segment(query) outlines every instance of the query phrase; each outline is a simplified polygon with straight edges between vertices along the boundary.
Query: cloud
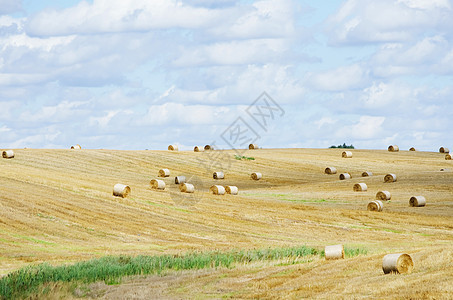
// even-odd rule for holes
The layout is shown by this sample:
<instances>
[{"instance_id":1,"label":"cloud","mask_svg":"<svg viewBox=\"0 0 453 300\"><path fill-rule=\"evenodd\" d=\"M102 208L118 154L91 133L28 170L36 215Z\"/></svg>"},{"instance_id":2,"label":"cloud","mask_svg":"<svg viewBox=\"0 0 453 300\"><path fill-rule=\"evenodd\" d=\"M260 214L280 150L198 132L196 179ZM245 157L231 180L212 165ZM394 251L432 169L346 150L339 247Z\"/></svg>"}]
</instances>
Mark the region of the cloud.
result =
<instances>
[{"instance_id":1,"label":"cloud","mask_svg":"<svg viewBox=\"0 0 453 300\"><path fill-rule=\"evenodd\" d=\"M295 0L220 0L160 0L152 1L130 0L86 0L65 9L47 8L27 16L28 7L23 7L23 16L0 15L0 126L2 144L29 147L49 147L66 148L75 143L83 144L84 148L163 149L170 143L176 142L191 149L192 145L218 140L221 132L239 116L246 116L244 111L264 90L286 110L285 116L261 138L260 144L266 147L284 147L291 145L310 147L324 147L345 142L352 143L357 147L386 148L388 142L422 148L434 144L453 142L450 136L453 91L450 78L453 68L453 21L451 1L439 0L373 0L369 1L345 0L340 5L311 2L312 9Z\"/></svg>"},{"instance_id":2,"label":"cloud","mask_svg":"<svg viewBox=\"0 0 453 300\"><path fill-rule=\"evenodd\" d=\"M225 38L244 39L279 38L286 37L288 38L296 36L296 29L295 14L300 10L295 1L289 0L264 0L260 1L254 1L248 9L243 8L239 14L235 13L236 17L226 19L225 22L219 23L206 31L214 36L221 36Z\"/></svg>"},{"instance_id":3,"label":"cloud","mask_svg":"<svg viewBox=\"0 0 453 300\"><path fill-rule=\"evenodd\" d=\"M451 74L451 69L452 63L451 58L451 54L453 50L453 44L443 36L432 36L426 37L413 43L401 44L403 43L386 44L382 46L370 60L370 66L373 70L374 75L381 77L394 77L403 75L430 74Z\"/></svg>"},{"instance_id":4,"label":"cloud","mask_svg":"<svg viewBox=\"0 0 453 300\"><path fill-rule=\"evenodd\" d=\"M82 34L109 33L116 33L138 31L136 32L148 31L153 29L178 28L197 28L209 26L222 19L222 17L217 10L200 7L193 7L174 0L158 0L152 1L130 0L95 0L91 3L83 1L74 7L72 7L61 10L50 9L40 12L30 19L27 25L27 31L30 35L43 36L52 36Z\"/></svg>"},{"instance_id":5,"label":"cloud","mask_svg":"<svg viewBox=\"0 0 453 300\"><path fill-rule=\"evenodd\" d=\"M289 52L290 44L285 39L253 39L251 40L244 40L210 44L201 46L197 45L190 47L184 47L181 54L172 64L178 67L225 65L264 64L262 63L280 62L285 59L285 54Z\"/></svg>"},{"instance_id":6,"label":"cloud","mask_svg":"<svg viewBox=\"0 0 453 300\"><path fill-rule=\"evenodd\" d=\"M329 38L329 42L335 45L341 45L365 43L384 43L406 41L412 40L415 36L424 34L428 28L448 32L452 24L453 11L448 1L444 0L433 1L419 0L407 0L403 1L387 0L373 0L369 1L347 0L341 6L337 12L328 19L326 26L326 33Z\"/></svg>"},{"instance_id":7,"label":"cloud","mask_svg":"<svg viewBox=\"0 0 453 300\"><path fill-rule=\"evenodd\" d=\"M149 107L146 115L144 116L137 122L139 126L148 125L184 126L218 124L224 124L225 120L231 120L235 115L231 115L231 109L225 106L194 105L190 105L168 102L160 105L153 105ZM231 116L226 118L225 116Z\"/></svg>"},{"instance_id":8,"label":"cloud","mask_svg":"<svg viewBox=\"0 0 453 300\"><path fill-rule=\"evenodd\" d=\"M331 69L326 71L314 73L309 73L307 76L308 81L310 82L313 87L319 90L330 91L339 91L351 89L356 89L362 87L366 83L368 76L367 72L361 66L357 64L352 65L339 67L335 69Z\"/></svg>"},{"instance_id":9,"label":"cloud","mask_svg":"<svg viewBox=\"0 0 453 300\"><path fill-rule=\"evenodd\" d=\"M21 10L22 8L22 0L0 0L0 15L4 14L8 14L17 12Z\"/></svg>"},{"instance_id":10,"label":"cloud","mask_svg":"<svg viewBox=\"0 0 453 300\"><path fill-rule=\"evenodd\" d=\"M257 65L250 64L245 66L218 66L212 67L200 74L196 73L192 73L192 77L183 78L179 80L179 87L174 87L166 92L166 95L162 97L160 101L170 101L182 103L201 103L206 104L210 103L225 104L236 104L249 105L264 91L268 92L271 96L275 95L276 99L279 103L297 102L304 93L304 88L300 80L296 78L290 65L273 64ZM203 82L202 86L198 88L194 88L194 82Z\"/></svg>"}]
</instances>

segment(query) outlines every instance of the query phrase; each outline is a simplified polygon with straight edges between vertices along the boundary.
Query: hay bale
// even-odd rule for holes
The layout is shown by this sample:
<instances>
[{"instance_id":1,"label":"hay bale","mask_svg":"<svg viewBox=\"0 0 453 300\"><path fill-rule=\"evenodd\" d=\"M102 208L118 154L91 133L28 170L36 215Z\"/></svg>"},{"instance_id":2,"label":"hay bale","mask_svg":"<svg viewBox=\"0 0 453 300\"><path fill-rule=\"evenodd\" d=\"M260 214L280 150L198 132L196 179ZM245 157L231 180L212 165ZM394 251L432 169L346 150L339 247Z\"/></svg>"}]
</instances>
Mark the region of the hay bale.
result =
<instances>
[{"instance_id":1,"label":"hay bale","mask_svg":"<svg viewBox=\"0 0 453 300\"><path fill-rule=\"evenodd\" d=\"M397 180L397 178L395 174L390 173L386 175L385 174L384 181L385 183L396 182Z\"/></svg>"},{"instance_id":2,"label":"hay bale","mask_svg":"<svg viewBox=\"0 0 453 300\"><path fill-rule=\"evenodd\" d=\"M189 183L184 183L179 185L180 191L186 193L194 193L195 189L193 185Z\"/></svg>"},{"instance_id":3,"label":"hay bale","mask_svg":"<svg viewBox=\"0 0 453 300\"><path fill-rule=\"evenodd\" d=\"M214 172L213 175L213 179L224 179L224 177L225 177L223 172L219 171L220 172Z\"/></svg>"},{"instance_id":4,"label":"hay bale","mask_svg":"<svg viewBox=\"0 0 453 300\"><path fill-rule=\"evenodd\" d=\"M408 274L412 272L414 265L412 259L408 254L399 253L397 254L388 254L384 256L383 261L382 267L384 274L394 273L401 274Z\"/></svg>"},{"instance_id":5,"label":"hay bale","mask_svg":"<svg viewBox=\"0 0 453 300\"><path fill-rule=\"evenodd\" d=\"M249 144L249 150L253 150L258 149L258 145L256 144Z\"/></svg>"},{"instance_id":6,"label":"hay bale","mask_svg":"<svg viewBox=\"0 0 453 300\"><path fill-rule=\"evenodd\" d=\"M327 260L344 259L345 256L344 249L343 245L333 245L331 246L326 246L325 249L325 259Z\"/></svg>"},{"instance_id":7,"label":"hay bale","mask_svg":"<svg viewBox=\"0 0 453 300\"><path fill-rule=\"evenodd\" d=\"M352 158L352 152L350 151L343 151L342 153L342 157L345 158Z\"/></svg>"},{"instance_id":8,"label":"hay bale","mask_svg":"<svg viewBox=\"0 0 453 300\"><path fill-rule=\"evenodd\" d=\"M364 183L356 183L353 187L353 191L358 192L363 191L367 191L367 185Z\"/></svg>"},{"instance_id":9,"label":"hay bale","mask_svg":"<svg viewBox=\"0 0 453 300\"><path fill-rule=\"evenodd\" d=\"M2 157L8 159L14 158L15 155L13 150L6 150L2 152Z\"/></svg>"},{"instance_id":10,"label":"hay bale","mask_svg":"<svg viewBox=\"0 0 453 300\"><path fill-rule=\"evenodd\" d=\"M115 184L113 190L113 196L122 197L122 198L126 198L131 191L131 188L128 186L123 184L117 183L119 184Z\"/></svg>"},{"instance_id":11,"label":"hay bale","mask_svg":"<svg viewBox=\"0 0 453 300\"><path fill-rule=\"evenodd\" d=\"M444 147L440 147L439 152L442 153L449 153L449 149Z\"/></svg>"},{"instance_id":12,"label":"hay bale","mask_svg":"<svg viewBox=\"0 0 453 300\"><path fill-rule=\"evenodd\" d=\"M74 146L71 146L71 149L76 150L81 150L81 146L78 144Z\"/></svg>"},{"instance_id":13,"label":"hay bale","mask_svg":"<svg viewBox=\"0 0 453 300\"><path fill-rule=\"evenodd\" d=\"M376 200L386 201L391 199L391 193L388 191L379 191L376 195Z\"/></svg>"},{"instance_id":14,"label":"hay bale","mask_svg":"<svg viewBox=\"0 0 453 300\"><path fill-rule=\"evenodd\" d=\"M411 151L415 151L417 150L413 147L412 147L408 150Z\"/></svg>"},{"instance_id":15,"label":"hay bale","mask_svg":"<svg viewBox=\"0 0 453 300\"><path fill-rule=\"evenodd\" d=\"M153 179L150 182L151 188L153 189L164 190L166 185L165 186L165 182L163 180Z\"/></svg>"},{"instance_id":16,"label":"hay bale","mask_svg":"<svg viewBox=\"0 0 453 300\"><path fill-rule=\"evenodd\" d=\"M170 170L168 169L160 169L158 175L158 177L169 177L170 175Z\"/></svg>"},{"instance_id":17,"label":"hay bale","mask_svg":"<svg viewBox=\"0 0 453 300\"><path fill-rule=\"evenodd\" d=\"M262 174L258 172L255 172L251 174L251 178L254 180L260 180L262 178Z\"/></svg>"},{"instance_id":18,"label":"hay bale","mask_svg":"<svg viewBox=\"0 0 453 300\"><path fill-rule=\"evenodd\" d=\"M426 205L426 200L424 196L412 196L409 201L409 205L412 207L422 207Z\"/></svg>"},{"instance_id":19,"label":"hay bale","mask_svg":"<svg viewBox=\"0 0 453 300\"><path fill-rule=\"evenodd\" d=\"M204 150L214 150L212 149L214 148L209 145L205 145L204 148Z\"/></svg>"},{"instance_id":20,"label":"hay bale","mask_svg":"<svg viewBox=\"0 0 453 300\"><path fill-rule=\"evenodd\" d=\"M397 152L399 151L399 147L396 145L391 145L388 147L388 151L391 152Z\"/></svg>"},{"instance_id":21,"label":"hay bale","mask_svg":"<svg viewBox=\"0 0 453 300\"><path fill-rule=\"evenodd\" d=\"M452 160L452 154L448 153L445 155L445 160Z\"/></svg>"},{"instance_id":22,"label":"hay bale","mask_svg":"<svg viewBox=\"0 0 453 300\"><path fill-rule=\"evenodd\" d=\"M227 194L236 195L238 194L238 187L236 186L227 186L226 185L225 190Z\"/></svg>"},{"instance_id":23,"label":"hay bale","mask_svg":"<svg viewBox=\"0 0 453 300\"><path fill-rule=\"evenodd\" d=\"M176 176L175 179L175 184L182 184L186 182L186 177L184 176Z\"/></svg>"},{"instance_id":24,"label":"hay bale","mask_svg":"<svg viewBox=\"0 0 453 300\"><path fill-rule=\"evenodd\" d=\"M371 172L366 171L362 173L362 177L369 177L373 175L373 173Z\"/></svg>"},{"instance_id":25,"label":"hay bale","mask_svg":"<svg viewBox=\"0 0 453 300\"><path fill-rule=\"evenodd\" d=\"M194 152L204 152L204 148L203 148L196 146L194 148Z\"/></svg>"},{"instance_id":26,"label":"hay bale","mask_svg":"<svg viewBox=\"0 0 453 300\"><path fill-rule=\"evenodd\" d=\"M219 185L214 185L210 187L210 190L213 194L218 195L224 195L225 193L225 188L223 186Z\"/></svg>"},{"instance_id":27,"label":"hay bale","mask_svg":"<svg viewBox=\"0 0 453 300\"><path fill-rule=\"evenodd\" d=\"M350 173L342 173L339 175L339 179L342 180L351 179L352 177Z\"/></svg>"},{"instance_id":28,"label":"hay bale","mask_svg":"<svg viewBox=\"0 0 453 300\"><path fill-rule=\"evenodd\" d=\"M376 211L381 212L383 209L383 203L379 200L375 200L370 202L369 201L367 208L368 211Z\"/></svg>"},{"instance_id":29,"label":"hay bale","mask_svg":"<svg viewBox=\"0 0 453 300\"><path fill-rule=\"evenodd\" d=\"M178 146L176 145L169 145L168 148L169 151L178 151Z\"/></svg>"},{"instance_id":30,"label":"hay bale","mask_svg":"<svg viewBox=\"0 0 453 300\"><path fill-rule=\"evenodd\" d=\"M337 173L337 169L334 167L328 167L325 169L325 173L331 175L331 174L335 174Z\"/></svg>"}]
</instances>

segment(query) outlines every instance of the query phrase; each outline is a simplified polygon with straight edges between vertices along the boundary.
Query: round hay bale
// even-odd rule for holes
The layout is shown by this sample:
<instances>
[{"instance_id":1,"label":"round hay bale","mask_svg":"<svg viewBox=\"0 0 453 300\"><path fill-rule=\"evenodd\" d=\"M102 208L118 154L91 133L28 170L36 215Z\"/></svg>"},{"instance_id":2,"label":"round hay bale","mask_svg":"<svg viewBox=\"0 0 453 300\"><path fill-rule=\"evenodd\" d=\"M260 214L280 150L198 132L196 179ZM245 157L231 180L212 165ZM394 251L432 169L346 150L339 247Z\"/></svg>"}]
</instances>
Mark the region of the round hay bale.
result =
<instances>
[{"instance_id":1,"label":"round hay bale","mask_svg":"<svg viewBox=\"0 0 453 300\"><path fill-rule=\"evenodd\" d=\"M412 272L414 265L412 259L408 254L399 253L397 254L388 254L384 256L382 266L384 274L394 273L401 274L408 274Z\"/></svg>"},{"instance_id":2,"label":"round hay bale","mask_svg":"<svg viewBox=\"0 0 453 300\"><path fill-rule=\"evenodd\" d=\"M337 169L334 167L328 167L325 169L325 173L330 175L335 174L337 173Z\"/></svg>"},{"instance_id":3,"label":"round hay bale","mask_svg":"<svg viewBox=\"0 0 453 300\"><path fill-rule=\"evenodd\" d=\"M224 179L224 173L220 171L221 172L214 172L213 175L213 179Z\"/></svg>"},{"instance_id":4,"label":"round hay bale","mask_svg":"<svg viewBox=\"0 0 453 300\"><path fill-rule=\"evenodd\" d=\"M409 205L412 207L422 207L426 205L426 200L424 196L412 196L409 201Z\"/></svg>"},{"instance_id":5,"label":"round hay bale","mask_svg":"<svg viewBox=\"0 0 453 300\"><path fill-rule=\"evenodd\" d=\"M224 195L225 193L225 188L223 186L219 185L215 185L211 186L210 190L213 194L218 195Z\"/></svg>"},{"instance_id":6,"label":"round hay bale","mask_svg":"<svg viewBox=\"0 0 453 300\"><path fill-rule=\"evenodd\" d=\"M194 193L195 189L193 185L189 183L184 183L179 185L180 189L181 192L188 193Z\"/></svg>"},{"instance_id":7,"label":"round hay bale","mask_svg":"<svg viewBox=\"0 0 453 300\"><path fill-rule=\"evenodd\" d=\"M342 180L350 179L352 178L350 173L342 173L339 175L339 179Z\"/></svg>"},{"instance_id":8,"label":"round hay bale","mask_svg":"<svg viewBox=\"0 0 453 300\"><path fill-rule=\"evenodd\" d=\"M333 245L331 246L326 246L325 249L325 259L327 260L344 259L345 255L344 249L343 245Z\"/></svg>"},{"instance_id":9,"label":"round hay bale","mask_svg":"<svg viewBox=\"0 0 453 300\"><path fill-rule=\"evenodd\" d=\"M375 200L370 202L369 201L367 208L368 211L374 211L381 212L383 209L383 203L379 200Z\"/></svg>"},{"instance_id":10,"label":"round hay bale","mask_svg":"<svg viewBox=\"0 0 453 300\"><path fill-rule=\"evenodd\" d=\"M258 149L258 145L256 144L249 144L249 150L253 150Z\"/></svg>"},{"instance_id":11,"label":"round hay bale","mask_svg":"<svg viewBox=\"0 0 453 300\"><path fill-rule=\"evenodd\" d=\"M204 152L204 148L196 146L194 148L194 152Z\"/></svg>"},{"instance_id":12,"label":"round hay bale","mask_svg":"<svg viewBox=\"0 0 453 300\"><path fill-rule=\"evenodd\" d=\"M413 147L412 147L408 150L411 151L415 151L417 150Z\"/></svg>"},{"instance_id":13,"label":"round hay bale","mask_svg":"<svg viewBox=\"0 0 453 300\"><path fill-rule=\"evenodd\" d=\"M186 177L184 176L176 176L175 179L175 184L182 184L186 182Z\"/></svg>"},{"instance_id":14,"label":"round hay bale","mask_svg":"<svg viewBox=\"0 0 453 300\"><path fill-rule=\"evenodd\" d=\"M153 179L150 182L151 188L153 189L164 190L166 185L165 186L165 182L163 180Z\"/></svg>"},{"instance_id":15,"label":"round hay bale","mask_svg":"<svg viewBox=\"0 0 453 300\"><path fill-rule=\"evenodd\" d=\"M452 154L448 153L445 155L445 160L452 160Z\"/></svg>"},{"instance_id":16,"label":"round hay bale","mask_svg":"<svg viewBox=\"0 0 453 300\"><path fill-rule=\"evenodd\" d=\"M352 152L350 151L343 151L342 154L342 158L352 158Z\"/></svg>"},{"instance_id":17,"label":"round hay bale","mask_svg":"<svg viewBox=\"0 0 453 300\"><path fill-rule=\"evenodd\" d=\"M449 153L449 149L444 147L440 147L439 152L442 153Z\"/></svg>"},{"instance_id":18,"label":"round hay bale","mask_svg":"<svg viewBox=\"0 0 453 300\"><path fill-rule=\"evenodd\" d=\"M81 146L78 144L74 146L71 146L71 149L76 150L81 150Z\"/></svg>"},{"instance_id":19,"label":"round hay bale","mask_svg":"<svg viewBox=\"0 0 453 300\"><path fill-rule=\"evenodd\" d=\"M13 150L6 150L2 152L2 157L8 159L14 158L15 155Z\"/></svg>"},{"instance_id":20,"label":"round hay bale","mask_svg":"<svg viewBox=\"0 0 453 300\"><path fill-rule=\"evenodd\" d=\"M388 191L380 191L376 194L376 198L377 200L386 201L391 199L391 193Z\"/></svg>"},{"instance_id":21,"label":"round hay bale","mask_svg":"<svg viewBox=\"0 0 453 300\"><path fill-rule=\"evenodd\" d=\"M399 147L396 145L391 145L388 147L388 151L391 152L397 152L399 151Z\"/></svg>"},{"instance_id":22,"label":"round hay bale","mask_svg":"<svg viewBox=\"0 0 453 300\"><path fill-rule=\"evenodd\" d=\"M117 183L119 184L115 184L113 190L113 196L115 196L125 198L128 196L131 191L131 188L128 186L123 184Z\"/></svg>"},{"instance_id":23,"label":"round hay bale","mask_svg":"<svg viewBox=\"0 0 453 300\"><path fill-rule=\"evenodd\" d=\"M358 192L363 191L367 191L367 185L364 183L358 183L353 186L353 191Z\"/></svg>"},{"instance_id":24,"label":"round hay bale","mask_svg":"<svg viewBox=\"0 0 453 300\"><path fill-rule=\"evenodd\" d=\"M362 177L369 177L373 175L373 173L371 172L366 171L362 173Z\"/></svg>"},{"instance_id":25,"label":"round hay bale","mask_svg":"<svg viewBox=\"0 0 453 300\"><path fill-rule=\"evenodd\" d=\"M262 174L258 172L255 172L251 174L251 178L254 180L260 180L262 178Z\"/></svg>"},{"instance_id":26,"label":"round hay bale","mask_svg":"<svg viewBox=\"0 0 453 300\"><path fill-rule=\"evenodd\" d=\"M168 148L169 151L178 151L178 146L176 145L169 145Z\"/></svg>"},{"instance_id":27,"label":"round hay bale","mask_svg":"<svg viewBox=\"0 0 453 300\"><path fill-rule=\"evenodd\" d=\"M168 169L160 169L158 173L158 177L169 177L170 175L170 170Z\"/></svg>"},{"instance_id":28,"label":"round hay bale","mask_svg":"<svg viewBox=\"0 0 453 300\"><path fill-rule=\"evenodd\" d=\"M205 145L204 148L204 150L213 150L213 148L209 145Z\"/></svg>"},{"instance_id":29,"label":"round hay bale","mask_svg":"<svg viewBox=\"0 0 453 300\"><path fill-rule=\"evenodd\" d=\"M238 187L236 186L227 186L226 185L225 190L227 194L236 195L238 194Z\"/></svg>"},{"instance_id":30,"label":"round hay bale","mask_svg":"<svg viewBox=\"0 0 453 300\"><path fill-rule=\"evenodd\" d=\"M397 178L395 174L390 173L386 175L385 174L384 181L385 183L396 182L397 180Z\"/></svg>"}]
</instances>

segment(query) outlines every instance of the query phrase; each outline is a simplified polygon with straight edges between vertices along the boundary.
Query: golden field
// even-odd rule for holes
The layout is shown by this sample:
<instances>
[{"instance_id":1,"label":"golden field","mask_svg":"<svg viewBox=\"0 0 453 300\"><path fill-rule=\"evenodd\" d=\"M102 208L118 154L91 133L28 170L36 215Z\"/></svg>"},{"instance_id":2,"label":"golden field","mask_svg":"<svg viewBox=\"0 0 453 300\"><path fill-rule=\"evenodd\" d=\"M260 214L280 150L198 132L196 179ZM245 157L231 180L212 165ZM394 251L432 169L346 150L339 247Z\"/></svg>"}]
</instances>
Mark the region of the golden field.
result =
<instances>
[{"instance_id":1,"label":"golden field","mask_svg":"<svg viewBox=\"0 0 453 300\"><path fill-rule=\"evenodd\" d=\"M231 159L231 164L218 167L215 151L197 153L189 151L47 150L16 149L14 159L0 159L0 276L27 265L45 262L60 264L119 254L137 255L180 254L195 250L206 251L210 250L247 249L304 245L323 249L327 245L339 244L366 249L368 254L342 260L328 261L315 257L290 265L280 262L253 263L227 268L168 272L163 276L136 277L124 280L122 285L110 286L100 283L90 285L93 297L121 298L327 298L397 298L416 298L448 299L453 297L453 161L446 161L443 154L432 152L389 152L385 150L352 150L353 158L341 158L342 149L270 149L248 150L243 154L256 160L234 160L234 150L221 152ZM411 254L414 264L414 272L402 275L384 275L381 267L384 254L400 252ZM182 197L173 181L176 175L184 175L196 184L197 194ZM367 205L381 189L392 193L392 201L385 202L383 212L366 211ZM151 190L149 181L156 178L160 168L169 168L171 176L163 179L168 187L163 191ZM239 195L212 195L208 188L215 184L239 186ZM112 190L115 183L129 184L132 191L127 198L112 197ZM409 207L409 198L422 194L427 201L426 207ZM368 192L353 192L353 185L360 182L368 184ZM389 172L398 176L397 182L385 184L383 178ZM65 289L56 285L55 296L76 297L65 293ZM338 169L337 175L326 175L323 170L330 165ZM213 180L213 171L224 171L225 180ZM261 172L264 176L259 182L250 179L251 172ZM339 181L338 174L350 171L352 179ZM360 177L363 171L373 172L372 177Z\"/></svg>"}]
</instances>

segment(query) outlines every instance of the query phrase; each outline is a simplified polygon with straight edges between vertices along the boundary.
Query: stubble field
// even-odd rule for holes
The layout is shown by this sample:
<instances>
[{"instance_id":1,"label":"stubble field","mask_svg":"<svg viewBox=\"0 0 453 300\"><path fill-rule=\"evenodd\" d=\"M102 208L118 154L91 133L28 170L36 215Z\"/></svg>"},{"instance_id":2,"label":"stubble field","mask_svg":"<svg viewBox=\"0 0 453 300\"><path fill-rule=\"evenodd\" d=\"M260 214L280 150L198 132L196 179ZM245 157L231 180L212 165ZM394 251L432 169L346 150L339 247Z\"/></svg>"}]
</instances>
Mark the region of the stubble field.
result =
<instances>
[{"instance_id":1,"label":"stubble field","mask_svg":"<svg viewBox=\"0 0 453 300\"><path fill-rule=\"evenodd\" d=\"M445 160L443 154L432 152L390 152L382 150L353 150L353 158L341 158L342 149L270 149L248 150L243 154L256 160L234 160L234 151L225 151L220 158L211 151L203 153L180 151L55 150L16 149L14 159L0 159L0 275L5 275L24 266L46 262L56 265L75 262L108 255L147 255L180 254L196 251L275 248L305 245L323 250L325 245L342 244L348 247L364 249L368 253L336 261L326 261L320 256L307 257L296 262L268 261L238 264L231 268L215 268L192 271L169 271L161 275L123 279L122 284L108 285L101 282L85 285L83 296L113 298L305 298L453 298L453 162ZM384 254L400 252L411 254L415 266L411 275L384 275L381 267ZM196 184L196 196L182 197L173 181L176 175L184 175ZM366 211L367 205L381 189L391 191L392 199L384 204L383 212ZM168 168L172 175L164 180L168 188L163 191L152 190L149 183L161 168ZM80 294L63 284L55 284L48 297L76 298ZM239 195L211 195L208 188L214 184L239 186ZM132 190L128 198L112 197L112 190L115 183L128 184ZM428 200L425 207L409 207L409 198L421 194ZM368 192L353 192L353 185L360 182L368 184ZM383 178L388 173L396 173L398 182L384 183ZM338 169L337 175L326 175L323 170L330 165ZM224 171L225 180L213 180L213 171ZM259 182L250 179L251 172L261 172L264 176ZM350 171L352 179L339 181L338 174ZM363 171L373 171L372 177L360 177Z\"/></svg>"}]
</instances>

